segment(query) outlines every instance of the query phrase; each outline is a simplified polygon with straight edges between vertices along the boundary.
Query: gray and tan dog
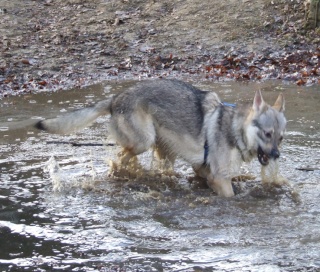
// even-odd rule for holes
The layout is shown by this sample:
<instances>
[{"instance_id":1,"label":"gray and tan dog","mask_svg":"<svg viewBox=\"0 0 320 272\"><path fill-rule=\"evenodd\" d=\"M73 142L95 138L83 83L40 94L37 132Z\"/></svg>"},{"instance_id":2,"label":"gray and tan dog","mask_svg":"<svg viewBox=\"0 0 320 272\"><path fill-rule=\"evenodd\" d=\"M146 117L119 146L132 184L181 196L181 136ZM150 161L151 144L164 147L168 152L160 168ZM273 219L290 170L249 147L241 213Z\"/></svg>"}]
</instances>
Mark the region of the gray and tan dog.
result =
<instances>
[{"instance_id":1,"label":"gray and tan dog","mask_svg":"<svg viewBox=\"0 0 320 272\"><path fill-rule=\"evenodd\" d=\"M231 180L231 173L244 162L248 162L257 157L262 166L267 165L270 159L275 160L280 156L279 147L285 131L286 121L284 114L285 102L281 93L273 106L269 106L263 99L260 90L256 92L252 105L235 107L222 103L215 93L202 91L189 84L175 80L151 80L139 83L135 86L107 100L101 101L94 106L75 111L58 118L43 120L36 124L37 128L53 133L70 133L88 125L100 116L110 114L110 132L118 144L123 148L119 155L121 164L126 166L131 158L153 148L160 159L168 159L173 164L177 155L192 165L197 175L206 178L209 186L219 195L229 197L234 195Z\"/></svg>"}]
</instances>

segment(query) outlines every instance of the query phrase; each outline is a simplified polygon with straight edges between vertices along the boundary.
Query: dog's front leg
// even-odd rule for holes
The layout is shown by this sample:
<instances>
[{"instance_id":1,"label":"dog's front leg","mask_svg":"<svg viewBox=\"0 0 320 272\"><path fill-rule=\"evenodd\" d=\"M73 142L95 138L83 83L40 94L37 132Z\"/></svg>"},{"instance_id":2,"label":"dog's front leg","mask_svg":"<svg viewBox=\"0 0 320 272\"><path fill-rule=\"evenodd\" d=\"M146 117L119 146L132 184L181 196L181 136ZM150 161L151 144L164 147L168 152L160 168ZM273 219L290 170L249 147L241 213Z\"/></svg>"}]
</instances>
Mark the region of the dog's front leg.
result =
<instances>
[{"instance_id":1,"label":"dog's front leg","mask_svg":"<svg viewBox=\"0 0 320 272\"><path fill-rule=\"evenodd\" d=\"M202 164L202 165L198 166L200 165L194 165L192 166L195 173L195 176L198 177L207 179L207 178L210 173L210 167L207 165Z\"/></svg>"},{"instance_id":2,"label":"dog's front leg","mask_svg":"<svg viewBox=\"0 0 320 272\"><path fill-rule=\"evenodd\" d=\"M213 189L219 196L227 197L231 197L234 196L234 193L231 181L231 179L228 179L220 175L217 175L209 174L207 178L207 182L209 187Z\"/></svg>"}]
</instances>

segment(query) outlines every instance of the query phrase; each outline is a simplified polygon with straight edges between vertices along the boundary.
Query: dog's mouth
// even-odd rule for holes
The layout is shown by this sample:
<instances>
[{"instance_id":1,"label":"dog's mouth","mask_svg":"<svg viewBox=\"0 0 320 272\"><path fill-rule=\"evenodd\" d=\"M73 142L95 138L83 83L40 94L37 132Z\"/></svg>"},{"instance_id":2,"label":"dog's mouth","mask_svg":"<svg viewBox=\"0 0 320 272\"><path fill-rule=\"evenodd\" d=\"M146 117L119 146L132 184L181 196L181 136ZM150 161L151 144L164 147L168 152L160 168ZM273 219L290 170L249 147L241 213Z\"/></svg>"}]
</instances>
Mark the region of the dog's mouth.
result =
<instances>
[{"instance_id":1,"label":"dog's mouth","mask_svg":"<svg viewBox=\"0 0 320 272\"><path fill-rule=\"evenodd\" d=\"M259 145L258 150L258 159L262 166L263 165L265 166L268 165L269 161L269 156L265 153L263 151L261 147Z\"/></svg>"}]
</instances>

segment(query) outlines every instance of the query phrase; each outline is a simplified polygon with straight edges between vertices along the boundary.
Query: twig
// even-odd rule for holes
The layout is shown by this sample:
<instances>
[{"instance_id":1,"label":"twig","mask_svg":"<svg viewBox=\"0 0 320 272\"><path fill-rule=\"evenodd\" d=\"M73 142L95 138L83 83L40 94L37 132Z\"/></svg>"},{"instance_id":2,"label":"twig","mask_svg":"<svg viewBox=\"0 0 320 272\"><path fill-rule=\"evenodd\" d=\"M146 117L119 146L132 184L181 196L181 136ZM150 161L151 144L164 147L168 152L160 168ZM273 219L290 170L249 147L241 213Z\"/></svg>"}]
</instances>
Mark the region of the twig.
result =
<instances>
[{"instance_id":1,"label":"twig","mask_svg":"<svg viewBox=\"0 0 320 272\"><path fill-rule=\"evenodd\" d=\"M111 143L104 144L92 143L78 143L74 142L60 141L48 141L45 143L50 144L67 144L69 145L78 147L83 146L115 146L115 144Z\"/></svg>"}]
</instances>

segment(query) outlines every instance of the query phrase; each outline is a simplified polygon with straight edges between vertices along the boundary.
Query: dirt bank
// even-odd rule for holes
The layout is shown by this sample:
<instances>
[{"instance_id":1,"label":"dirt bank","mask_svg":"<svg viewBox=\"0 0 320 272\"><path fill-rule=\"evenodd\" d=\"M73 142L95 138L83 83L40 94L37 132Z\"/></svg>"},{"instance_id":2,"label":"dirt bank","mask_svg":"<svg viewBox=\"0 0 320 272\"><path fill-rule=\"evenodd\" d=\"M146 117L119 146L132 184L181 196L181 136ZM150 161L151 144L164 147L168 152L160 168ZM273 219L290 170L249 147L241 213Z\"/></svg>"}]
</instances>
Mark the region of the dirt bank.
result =
<instances>
[{"instance_id":1,"label":"dirt bank","mask_svg":"<svg viewBox=\"0 0 320 272\"><path fill-rule=\"evenodd\" d=\"M192 77L196 80L261 80L271 78L277 78L292 81L302 85L318 83L319 65L319 36L317 31L305 32L304 27L304 0L236 0L220 1L182 0L174 1L138 0L134 1L124 0L36 0L32 1L2 0L0 6L0 96L4 96L24 93L80 87L103 80L114 79L157 77L175 77L183 79Z\"/></svg>"}]
</instances>

